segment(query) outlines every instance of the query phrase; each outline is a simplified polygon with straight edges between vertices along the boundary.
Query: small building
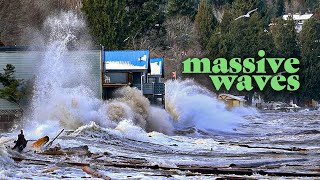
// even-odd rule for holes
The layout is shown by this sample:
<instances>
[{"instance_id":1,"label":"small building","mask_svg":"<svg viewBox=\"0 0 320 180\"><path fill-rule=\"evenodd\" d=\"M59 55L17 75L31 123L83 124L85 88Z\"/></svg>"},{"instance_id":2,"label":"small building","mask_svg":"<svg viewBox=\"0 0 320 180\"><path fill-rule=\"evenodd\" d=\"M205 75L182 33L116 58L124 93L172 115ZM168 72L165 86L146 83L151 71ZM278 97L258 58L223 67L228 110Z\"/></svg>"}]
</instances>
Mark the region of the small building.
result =
<instances>
[{"instance_id":1,"label":"small building","mask_svg":"<svg viewBox=\"0 0 320 180\"><path fill-rule=\"evenodd\" d=\"M314 100L315 99L311 99L309 100L305 100L305 106L309 108L317 108L318 104L318 101Z\"/></svg>"},{"instance_id":2,"label":"small building","mask_svg":"<svg viewBox=\"0 0 320 180\"><path fill-rule=\"evenodd\" d=\"M120 87L127 86L141 86L141 83L146 83L146 77L148 73L149 69L149 50L135 50L113 51L106 51L102 50L101 54L102 60L102 99L108 99L112 97L112 92L116 89Z\"/></svg>"},{"instance_id":3,"label":"small building","mask_svg":"<svg viewBox=\"0 0 320 180\"><path fill-rule=\"evenodd\" d=\"M149 74L148 75L148 83L161 83L163 80L163 76L164 58L150 58L150 70L151 70Z\"/></svg>"},{"instance_id":4,"label":"small building","mask_svg":"<svg viewBox=\"0 0 320 180\"><path fill-rule=\"evenodd\" d=\"M314 14L292 14L294 15L290 14L286 14L288 15L283 15L282 19L283 18L285 20L290 20L292 17L292 19L295 23L295 28L298 33L301 32L303 25L305 22L306 21L310 19L313 15Z\"/></svg>"},{"instance_id":5,"label":"small building","mask_svg":"<svg viewBox=\"0 0 320 180\"><path fill-rule=\"evenodd\" d=\"M123 50L111 51L105 50L102 46L101 53L101 77L102 99L106 100L112 98L112 95L115 90L122 87L127 86L135 87L142 91L143 95L150 99L154 103L156 99L161 98L162 100L162 104L164 103L165 85L161 82L161 78L163 73L163 58L150 58L149 55L150 54L149 50Z\"/></svg>"},{"instance_id":6,"label":"small building","mask_svg":"<svg viewBox=\"0 0 320 180\"><path fill-rule=\"evenodd\" d=\"M220 94L218 97L218 99L224 101L225 103L227 108L229 109L235 107L243 107L246 100L245 101L244 96L237 96L229 94Z\"/></svg>"},{"instance_id":7,"label":"small building","mask_svg":"<svg viewBox=\"0 0 320 180\"><path fill-rule=\"evenodd\" d=\"M95 97L107 99L111 91L117 88L125 86L134 86L141 90L145 96L151 99L161 98L163 102L165 89L164 83L161 83L161 77L163 74L163 58L156 58L151 61L149 55L149 50L127 51L109 51L101 50L99 46L85 51L76 49L63 53L63 58L68 59L67 65L69 65L76 69L79 69L79 73L81 73L80 69L82 69L83 64L90 64L90 68L86 69L89 71L91 82L87 84L95 92ZM14 76L18 79L22 79L26 81L31 80L36 77L38 68L43 60L45 60L45 51L41 47L37 48L33 48L17 46L0 46L0 73L2 73L4 68L7 64L11 64L15 66L15 71ZM20 119L22 113L19 107L15 104L0 98L0 130L7 129ZM0 89L2 86L0 82Z\"/></svg>"}]
</instances>

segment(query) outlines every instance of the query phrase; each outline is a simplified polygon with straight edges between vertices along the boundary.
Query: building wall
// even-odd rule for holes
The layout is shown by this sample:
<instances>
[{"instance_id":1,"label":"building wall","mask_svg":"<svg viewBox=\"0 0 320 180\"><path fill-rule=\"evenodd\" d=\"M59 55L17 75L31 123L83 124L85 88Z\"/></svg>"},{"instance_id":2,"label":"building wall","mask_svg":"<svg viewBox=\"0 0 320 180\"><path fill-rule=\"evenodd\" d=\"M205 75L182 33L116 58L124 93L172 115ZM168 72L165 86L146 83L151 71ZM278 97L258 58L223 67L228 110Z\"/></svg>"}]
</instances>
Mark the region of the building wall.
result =
<instances>
[{"instance_id":1,"label":"building wall","mask_svg":"<svg viewBox=\"0 0 320 180\"><path fill-rule=\"evenodd\" d=\"M244 103L241 101L233 99L228 99L230 100L223 100L226 105L227 108L230 109L234 107L244 106Z\"/></svg>"},{"instance_id":2,"label":"building wall","mask_svg":"<svg viewBox=\"0 0 320 180\"><path fill-rule=\"evenodd\" d=\"M15 76L16 78L21 79L28 80L34 77L40 64L40 63L44 56L44 52L36 51L0 51L0 73L2 73L4 68L6 64L10 64L14 65L16 69ZM88 51L82 51L80 56L74 51L67 54L67 58L72 58L76 61L89 61L85 64L91 67L90 73L92 81L90 84L92 88L96 93L96 97L100 99L100 55L99 50L92 50ZM14 104L0 98L0 110L18 109L16 108L18 107ZM72 64L76 69L78 65L82 65L82 62L77 64Z\"/></svg>"},{"instance_id":3,"label":"building wall","mask_svg":"<svg viewBox=\"0 0 320 180\"><path fill-rule=\"evenodd\" d=\"M2 73L4 68L7 64L11 64L15 66L15 77L19 79L30 80L28 79L34 78L37 73L37 70L40 65L40 63L44 56L44 52L36 51L4 51L4 49L0 49L0 73ZM88 51L81 51L81 53L73 51L68 52L65 58L72 59L71 61L75 62L79 61L79 63L73 63L69 65L80 70L80 66L83 66L83 62L89 67L90 71L90 83L91 89L95 91L97 98L101 98L100 85L100 54L99 50L92 50ZM11 103L3 99L0 99L0 132L9 130L13 126L20 121L22 113L14 103ZM0 84L0 88L2 87Z\"/></svg>"},{"instance_id":4,"label":"building wall","mask_svg":"<svg viewBox=\"0 0 320 180\"><path fill-rule=\"evenodd\" d=\"M42 57L42 53L29 51L30 52L24 51L6 51L4 52L0 52L0 73L3 73L3 67L4 69L7 64L11 64L15 66L15 76L17 79L21 79L28 80L34 77L34 74L36 70L37 66L37 62L40 61L41 57ZM2 99L0 99L0 110L18 109L18 107L14 104ZM0 89L2 87L1 83L0 85Z\"/></svg>"},{"instance_id":5,"label":"building wall","mask_svg":"<svg viewBox=\"0 0 320 180\"><path fill-rule=\"evenodd\" d=\"M240 105L240 101L236 100L233 100L233 107L241 106Z\"/></svg>"}]
</instances>

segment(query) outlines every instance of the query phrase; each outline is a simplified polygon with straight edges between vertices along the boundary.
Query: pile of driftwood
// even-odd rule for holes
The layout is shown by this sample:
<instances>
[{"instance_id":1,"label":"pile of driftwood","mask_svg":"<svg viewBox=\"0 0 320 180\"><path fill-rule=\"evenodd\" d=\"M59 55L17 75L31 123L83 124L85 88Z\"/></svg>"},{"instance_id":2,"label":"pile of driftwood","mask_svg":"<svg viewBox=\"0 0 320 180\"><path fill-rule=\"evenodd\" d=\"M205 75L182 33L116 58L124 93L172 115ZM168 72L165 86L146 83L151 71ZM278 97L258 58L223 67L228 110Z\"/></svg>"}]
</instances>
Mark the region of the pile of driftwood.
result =
<instances>
[{"instance_id":1,"label":"pile of driftwood","mask_svg":"<svg viewBox=\"0 0 320 180\"><path fill-rule=\"evenodd\" d=\"M110 179L110 177L104 175L98 171L91 168L90 165L99 165L99 167L129 168L136 169L151 169L155 170L168 171L168 177L173 170L178 171L186 172L185 174L189 176L196 176L200 174L204 175L236 175L241 176L264 175L270 176L303 177L320 177L320 169L315 169L314 173L282 172L258 169L261 165L239 165L233 164L224 167L210 166L182 165L178 165L175 167L170 167L155 165L150 165L150 162L142 158L134 158L118 156L114 156L110 157L110 153L94 154L90 152L88 146L83 146L68 148L62 148L58 145L52 148L50 148L53 142L64 130L63 130L49 143L49 137L43 137L33 143L32 147L39 150L46 144L47 144L44 151L39 151L38 154L44 156L50 156L52 160L47 160L18 157L11 157L17 162L22 162L28 164L33 164L46 166L53 166L53 167L43 170L42 173L50 173L68 165L79 167L85 172L91 176L97 178ZM276 148L255 146L251 146L243 144L231 143L227 143L230 145L251 148L260 148L303 152L308 151L307 149L295 148ZM82 157L86 157L86 163L69 161L68 158L57 166L54 157L66 157L70 155ZM233 179L241 179L241 177L233 177ZM219 143L223 144L226 142L221 142ZM227 179L231 177L229 176L225 178ZM218 179L225 179L223 177Z\"/></svg>"},{"instance_id":2,"label":"pile of driftwood","mask_svg":"<svg viewBox=\"0 0 320 180\"><path fill-rule=\"evenodd\" d=\"M92 154L89 150L88 146L79 146L81 147L67 148L63 149L60 147L54 147L40 153L41 155L58 156L72 155L81 156L87 156L87 163L82 163L65 160L64 163L66 165L70 165L80 167L85 172L93 177L96 177L106 179L111 179L95 170L91 169L90 165L94 164L100 166L120 168L145 169L163 170L168 171L177 170L186 172L190 173L187 175L197 175L201 174L210 175L234 175L245 176L260 175L275 176L298 177L320 177L319 170L315 170L315 173L282 172L271 171L267 171L259 170L258 167L242 167L235 164L230 164L232 165L224 167L208 166L182 165L178 165L175 167L168 167L155 165L151 165L146 159L140 158L133 158L116 156L112 156L112 160L107 160L103 158L111 156L109 153L97 154ZM30 159L26 158L12 157L17 162L23 161L24 163L42 165L48 166L57 164L54 160L50 161L51 160ZM42 172L52 172L60 168L56 166L45 170ZM58 166L64 166L62 162Z\"/></svg>"}]
</instances>

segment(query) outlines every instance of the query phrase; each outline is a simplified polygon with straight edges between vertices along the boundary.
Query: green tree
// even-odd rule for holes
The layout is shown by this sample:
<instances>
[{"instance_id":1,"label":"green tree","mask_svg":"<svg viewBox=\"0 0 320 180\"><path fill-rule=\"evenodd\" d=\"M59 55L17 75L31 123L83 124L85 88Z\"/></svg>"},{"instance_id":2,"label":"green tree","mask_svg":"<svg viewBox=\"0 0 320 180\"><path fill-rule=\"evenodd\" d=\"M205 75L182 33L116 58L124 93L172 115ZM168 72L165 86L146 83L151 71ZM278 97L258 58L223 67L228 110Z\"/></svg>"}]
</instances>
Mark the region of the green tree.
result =
<instances>
[{"instance_id":1,"label":"green tree","mask_svg":"<svg viewBox=\"0 0 320 180\"><path fill-rule=\"evenodd\" d=\"M275 12L276 17L282 16L285 12L285 7L284 0L277 0L275 5L276 13Z\"/></svg>"},{"instance_id":2,"label":"green tree","mask_svg":"<svg viewBox=\"0 0 320 180\"><path fill-rule=\"evenodd\" d=\"M0 89L0 98L4 99L10 102L15 103L22 111L21 101L25 94L26 94L26 90L24 86L23 88L23 80L17 79L14 76L15 68L13 65L9 64L8 63L4 69L4 73L0 73L0 82L3 86L4 87Z\"/></svg>"},{"instance_id":3,"label":"green tree","mask_svg":"<svg viewBox=\"0 0 320 180\"><path fill-rule=\"evenodd\" d=\"M268 34L267 27L265 22L266 4L261 0L250 0L245 2L240 0L236 0L232 7L231 11L233 18L229 18L229 31L227 35L229 46L228 51L230 51L231 57L258 57L257 52L261 49L265 50L269 54L271 52L272 42L271 37L269 32ZM257 11L251 13L249 18L244 17L237 20L233 19L251 10L257 8Z\"/></svg>"},{"instance_id":4,"label":"green tree","mask_svg":"<svg viewBox=\"0 0 320 180\"><path fill-rule=\"evenodd\" d=\"M297 35L295 28L295 24L293 20L291 19L286 21L281 18L279 18L274 21L274 25L272 28L272 33L273 39L275 46L276 55L280 57L285 57L289 58L290 57L299 58L300 54L299 53L299 49Z\"/></svg>"},{"instance_id":5,"label":"green tree","mask_svg":"<svg viewBox=\"0 0 320 180\"><path fill-rule=\"evenodd\" d=\"M268 7L265 0L249 0L245 1L241 0L235 0L232 6L234 16L237 17L241 15L245 14L249 11L258 8L257 12L254 12L259 14L262 22L263 22L263 25L267 27L268 26L271 19Z\"/></svg>"},{"instance_id":6,"label":"green tree","mask_svg":"<svg viewBox=\"0 0 320 180\"><path fill-rule=\"evenodd\" d=\"M167 17L182 16L187 16L191 18L192 19L194 19L197 12L197 10L198 0L168 0L167 5L166 11L167 13Z\"/></svg>"},{"instance_id":7,"label":"green tree","mask_svg":"<svg viewBox=\"0 0 320 180\"><path fill-rule=\"evenodd\" d=\"M229 9L225 9L225 13L220 24L212 35L208 44L207 48L211 53L212 59L219 57L223 57L227 59L236 58L245 58L250 57L258 59L258 51L261 49L265 50L268 56L273 54L272 50L273 44L272 38L271 34L267 30L265 20L261 14L265 14L264 9L264 4L259 0L252 0L244 2L245 1L236 0L233 5ZM234 87L231 91L231 93L240 94L248 96L248 98L252 97L253 92L238 92ZM258 7L258 10L252 13L249 18L245 17L235 20L239 16L245 14L249 11ZM222 91L226 91L223 88Z\"/></svg>"},{"instance_id":8,"label":"green tree","mask_svg":"<svg viewBox=\"0 0 320 180\"><path fill-rule=\"evenodd\" d=\"M312 18L305 23L302 30L300 39L301 43L301 82L301 89L303 97L307 98L320 99L320 71L319 73L320 65L319 57L320 47L320 22L317 20Z\"/></svg>"},{"instance_id":9,"label":"green tree","mask_svg":"<svg viewBox=\"0 0 320 180\"><path fill-rule=\"evenodd\" d=\"M106 46L107 49L121 49L132 45L129 43L141 37L145 33L154 29L160 29L162 24L164 21L165 14L164 12L165 4L164 0L159 1L153 0L116 0L112 1L100 0L84 0L82 9L86 14L87 19L89 27L97 42Z\"/></svg>"},{"instance_id":10,"label":"green tree","mask_svg":"<svg viewBox=\"0 0 320 180\"><path fill-rule=\"evenodd\" d=\"M105 45L107 49L119 49L125 45L124 41L128 35L128 29L131 29L126 21L125 13L126 13L124 0L116 0L112 1L100 0L83 0L83 6L82 10L86 13L89 27L92 34L96 37L96 41L101 44Z\"/></svg>"},{"instance_id":11,"label":"green tree","mask_svg":"<svg viewBox=\"0 0 320 180\"><path fill-rule=\"evenodd\" d=\"M165 20L165 10L166 0L126 0L126 20L130 28L128 36L129 38L127 42L127 48L131 48L135 49L137 43L143 41L148 37L153 37L153 35L160 35L164 30L163 24Z\"/></svg>"},{"instance_id":12,"label":"green tree","mask_svg":"<svg viewBox=\"0 0 320 180\"><path fill-rule=\"evenodd\" d=\"M197 33L199 37L199 42L201 45L203 50L204 49L205 49L208 43L209 39L209 38L214 31L215 28L217 24L217 21L213 13L213 7L211 3L207 0L200 0L199 8L195 19L195 27L197 31Z\"/></svg>"},{"instance_id":13,"label":"green tree","mask_svg":"<svg viewBox=\"0 0 320 180\"><path fill-rule=\"evenodd\" d=\"M320 1L318 0L305 0L305 3L307 10L313 11L320 6Z\"/></svg>"},{"instance_id":14,"label":"green tree","mask_svg":"<svg viewBox=\"0 0 320 180\"><path fill-rule=\"evenodd\" d=\"M211 35L209 41L207 45L207 50L209 50L209 55L214 58L217 57L223 57L227 58L231 57L231 51L233 47L232 43L231 42L230 33L232 26L231 24L234 20L233 9L229 7L225 7L225 12L222 18L222 20L218 25L215 30Z\"/></svg>"}]
</instances>

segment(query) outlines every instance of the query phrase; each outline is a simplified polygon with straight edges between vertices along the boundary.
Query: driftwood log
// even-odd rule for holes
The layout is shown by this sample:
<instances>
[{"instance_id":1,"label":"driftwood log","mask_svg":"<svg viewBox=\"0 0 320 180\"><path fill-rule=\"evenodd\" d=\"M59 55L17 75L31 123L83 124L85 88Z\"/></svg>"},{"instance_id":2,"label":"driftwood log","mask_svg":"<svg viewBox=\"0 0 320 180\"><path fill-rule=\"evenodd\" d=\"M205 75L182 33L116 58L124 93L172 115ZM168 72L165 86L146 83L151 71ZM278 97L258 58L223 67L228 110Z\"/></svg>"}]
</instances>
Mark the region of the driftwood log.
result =
<instances>
[{"instance_id":1,"label":"driftwood log","mask_svg":"<svg viewBox=\"0 0 320 180\"><path fill-rule=\"evenodd\" d=\"M82 169L83 171L95 178L101 178L105 180L111 180L111 178L102 174L97 171L95 171L88 166L83 166Z\"/></svg>"},{"instance_id":2,"label":"driftwood log","mask_svg":"<svg viewBox=\"0 0 320 180\"><path fill-rule=\"evenodd\" d=\"M48 173L53 172L59 169L59 167L58 166L54 166L54 167L47 169L46 169L41 172L45 173Z\"/></svg>"},{"instance_id":3,"label":"driftwood log","mask_svg":"<svg viewBox=\"0 0 320 180\"><path fill-rule=\"evenodd\" d=\"M161 167L157 165L139 164L121 163L113 162L110 162L106 163L98 163L101 165L111 167L123 168L146 169L144 168L150 169L173 170L189 171L195 173L208 174L223 175L245 175L250 176L254 174L264 175L271 176L297 177L320 177L320 173L309 173L287 172L277 172L257 170L242 168L237 166L233 168L234 167L212 167L190 166L179 166L179 164L177 168L167 167ZM46 165L51 164L55 164L55 162L46 160L43 160L29 159L13 157L12 159L13 159L18 162L22 161L26 161L32 164ZM65 163L71 165L85 167L90 167L90 163L84 163L70 162L66 161Z\"/></svg>"}]
</instances>

